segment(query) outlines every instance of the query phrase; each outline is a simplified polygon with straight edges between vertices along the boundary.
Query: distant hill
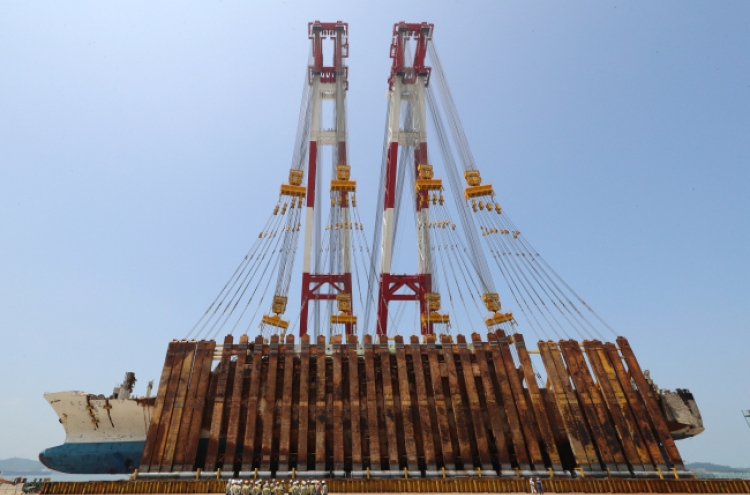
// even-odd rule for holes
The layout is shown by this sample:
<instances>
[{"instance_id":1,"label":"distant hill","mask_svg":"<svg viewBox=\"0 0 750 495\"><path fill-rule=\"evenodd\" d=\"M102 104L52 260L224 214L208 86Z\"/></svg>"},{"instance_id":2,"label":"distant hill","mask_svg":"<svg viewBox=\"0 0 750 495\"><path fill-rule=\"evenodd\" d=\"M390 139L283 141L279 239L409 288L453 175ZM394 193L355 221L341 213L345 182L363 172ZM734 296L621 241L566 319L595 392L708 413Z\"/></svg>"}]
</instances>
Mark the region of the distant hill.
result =
<instances>
[{"instance_id":1,"label":"distant hill","mask_svg":"<svg viewBox=\"0 0 750 495\"><path fill-rule=\"evenodd\" d=\"M722 473L743 473L750 472L750 468L734 468L729 466L721 465L705 462L694 462L685 464L688 470L695 471L717 472Z\"/></svg>"},{"instance_id":2,"label":"distant hill","mask_svg":"<svg viewBox=\"0 0 750 495\"><path fill-rule=\"evenodd\" d=\"M5 475L38 475L51 473L51 471L37 460L33 460L14 457L9 459L0 460L0 471Z\"/></svg>"}]
</instances>

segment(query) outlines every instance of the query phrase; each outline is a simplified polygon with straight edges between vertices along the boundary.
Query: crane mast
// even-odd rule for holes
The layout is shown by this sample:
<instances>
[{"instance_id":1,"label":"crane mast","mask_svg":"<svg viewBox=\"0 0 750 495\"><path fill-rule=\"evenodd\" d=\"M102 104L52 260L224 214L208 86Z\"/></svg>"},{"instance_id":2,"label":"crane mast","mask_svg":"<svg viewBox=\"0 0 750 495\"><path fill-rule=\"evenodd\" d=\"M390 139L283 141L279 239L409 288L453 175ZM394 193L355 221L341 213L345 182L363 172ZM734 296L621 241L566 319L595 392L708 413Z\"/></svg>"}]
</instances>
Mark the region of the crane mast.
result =
<instances>
[{"instance_id":1,"label":"crane mast","mask_svg":"<svg viewBox=\"0 0 750 495\"><path fill-rule=\"evenodd\" d=\"M388 148L387 152L383 209L381 258L378 303L377 334L388 334L389 302L394 301L417 301L419 305L421 335L433 334L435 323L448 323L447 315L439 315L439 294L433 290L433 272L430 235L428 228L430 221L429 197L430 191L442 190L442 181L433 177L432 166L428 163L427 128L425 89L429 82L430 68L425 65L428 44L432 36L433 24L400 22L394 26L390 55L393 61L389 81ZM412 166L416 177L415 204L417 235L418 269L416 275L391 274L396 216L396 197L399 148L404 146L413 148L413 158L400 166ZM412 38L415 42L413 58L409 60L408 43ZM411 115L410 119L405 118L404 109Z\"/></svg>"},{"instance_id":2,"label":"crane mast","mask_svg":"<svg viewBox=\"0 0 750 495\"><path fill-rule=\"evenodd\" d=\"M307 188L300 321L300 335L308 334L308 320L311 303L322 300L336 300L343 315L332 315L332 323L343 323L347 334L352 334L356 319L344 316L351 315L351 300L352 288L350 231L345 228L337 231L339 235L330 237L332 242L336 236L340 245L340 258L330 260L331 273L320 273L322 262L312 248L321 244L322 234L320 222L316 220L316 208L322 208L322 201L316 198L322 191L316 191L322 173L318 161L322 147L329 146L334 148L335 179L331 181L331 207L339 209L340 223L349 224L349 193L355 191L355 183L350 180L350 168L347 163L346 105L345 101L348 84L348 71L343 59L348 58L348 24L340 21L328 23L316 21L309 24L308 34L312 44L312 64L308 69L308 82L311 87L311 101L312 107L307 178ZM322 128L323 100L334 100L334 113L333 128ZM333 43L333 66L324 65L323 43L326 39ZM317 303L314 304L314 323L316 336L320 331L320 317Z\"/></svg>"}]
</instances>

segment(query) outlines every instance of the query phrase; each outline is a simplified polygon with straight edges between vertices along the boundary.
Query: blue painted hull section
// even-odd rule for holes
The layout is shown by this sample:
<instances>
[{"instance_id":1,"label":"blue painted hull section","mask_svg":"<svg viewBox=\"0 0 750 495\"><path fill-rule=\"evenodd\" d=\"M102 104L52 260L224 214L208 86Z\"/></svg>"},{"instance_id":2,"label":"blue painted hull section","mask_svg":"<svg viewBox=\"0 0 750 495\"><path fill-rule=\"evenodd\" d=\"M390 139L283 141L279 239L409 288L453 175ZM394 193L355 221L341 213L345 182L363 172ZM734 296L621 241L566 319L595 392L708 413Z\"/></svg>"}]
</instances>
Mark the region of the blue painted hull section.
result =
<instances>
[{"instance_id":1,"label":"blue painted hull section","mask_svg":"<svg viewBox=\"0 0 750 495\"><path fill-rule=\"evenodd\" d=\"M131 474L139 465L146 441L134 441L132 442L83 443L66 443L62 445L46 449L39 455L39 459L44 465L53 470L73 474Z\"/></svg>"}]
</instances>

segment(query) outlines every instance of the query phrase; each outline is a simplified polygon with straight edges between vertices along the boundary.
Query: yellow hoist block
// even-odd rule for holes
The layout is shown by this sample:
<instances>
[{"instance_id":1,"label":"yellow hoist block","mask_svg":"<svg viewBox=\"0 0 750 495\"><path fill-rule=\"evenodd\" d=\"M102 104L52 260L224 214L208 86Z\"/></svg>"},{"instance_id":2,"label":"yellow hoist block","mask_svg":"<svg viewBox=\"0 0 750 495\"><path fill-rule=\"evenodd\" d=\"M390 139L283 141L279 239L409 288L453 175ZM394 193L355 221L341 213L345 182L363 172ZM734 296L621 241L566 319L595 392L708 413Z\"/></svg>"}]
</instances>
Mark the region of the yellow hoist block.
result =
<instances>
[{"instance_id":1,"label":"yellow hoist block","mask_svg":"<svg viewBox=\"0 0 750 495\"><path fill-rule=\"evenodd\" d=\"M428 323L439 324L450 324L450 319L449 314L442 314L435 312L430 312L429 314L425 314L421 315L421 322L424 324Z\"/></svg>"},{"instance_id":2,"label":"yellow hoist block","mask_svg":"<svg viewBox=\"0 0 750 495\"><path fill-rule=\"evenodd\" d=\"M339 293L336 297L338 311L343 312L350 312L352 308L351 303L351 294L347 293Z\"/></svg>"},{"instance_id":3,"label":"yellow hoist block","mask_svg":"<svg viewBox=\"0 0 750 495\"><path fill-rule=\"evenodd\" d=\"M272 312L279 315L284 313L287 305L287 296L274 296L272 307Z\"/></svg>"},{"instance_id":4,"label":"yellow hoist block","mask_svg":"<svg viewBox=\"0 0 750 495\"><path fill-rule=\"evenodd\" d=\"M298 185L282 184L280 189L280 193L282 196L286 196L303 198L306 194L306 188Z\"/></svg>"},{"instance_id":5,"label":"yellow hoist block","mask_svg":"<svg viewBox=\"0 0 750 495\"><path fill-rule=\"evenodd\" d=\"M432 165L426 164L419 164L418 169L419 179L434 179L434 173Z\"/></svg>"},{"instance_id":6,"label":"yellow hoist block","mask_svg":"<svg viewBox=\"0 0 750 495\"><path fill-rule=\"evenodd\" d=\"M419 178L416 182L415 188L417 192L434 190L439 191L443 190L442 181L441 179L423 179Z\"/></svg>"},{"instance_id":7,"label":"yellow hoist block","mask_svg":"<svg viewBox=\"0 0 750 495\"><path fill-rule=\"evenodd\" d=\"M469 187L473 187L481 185L481 179L480 172L476 170L471 170L466 172L465 170L464 175L466 182Z\"/></svg>"},{"instance_id":8,"label":"yellow hoist block","mask_svg":"<svg viewBox=\"0 0 750 495\"><path fill-rule=\"evenodd\" d=\"M281 319L281 317L277 315L273 316L265 315L262 318L262 324L266 324L287 330L288 326L289 326L289 322L285 320Z\"/></svg>"},{"instance_id":9,"label":"yellow hoist block","mask_svg":"<svg viewBox=\"0 0 750 495\"><path fill-rule=\"evenodd\" d=\"M433 292L425 293L425 302L429 311L438 311L441 306L440 294Z\"/></svg>"},{"instance_id":10,"label":"yellow hoist block","mask_svg":"<svg viewBox=\"0 0 750 495\"><path fill-rule=\"evenodd\" d=\"M338 324L351 325L357 325L357 317L354 315L342 313L337 315L331 315L330 320L330 325Z\"/></svg>"},{"instance_id":11,"label":"yellow hoist block","mask_svg":"<svg viewBox=\"0 0 750 495\"><path fill-rule=\"evenodd\" d=\"M494 313L499 311L501 308L501 306L499 298L499 294L495 293L485 293L482 297L483 302L488 310L489 311Z\"/></svg>"},{"instance_id":12,"label":"yellow hoist block","mask_svg":"<svg viewBox=\"0 0 750 495\"><path fill-rule=\"evenodd\" d=\"M502 209L498 202L497 204L496 202L495 207L495 211L499 214L503 213L502 212Z\"/></svg>"},{"instance_id":13,"label":"yellow hoist block","mask_svg":"<svg viewBox=\"0 0 750 495\"><path fill-rule=\"evenodd\" d=\"M289 179L288 181L290 185L297 186L301 186L304 175L304 173L302 170L298 170L292 169L289 173Z\"/></svg>"},{"instance_id":14,"label":"yellow hoist block","mask_svg":"<svg viewBox=\"0 0 750 495\"><path fill-rule=\"evenodd\" d=\"M273 215L277 215L279 210L279 206L277 205L276 205L273 211Z\"/></svg>"},{"instance_id":15,"label":"yellow hoist block","mask_svg":"<svg viewBox=\"0 0 750 495\"><path fill-rule=\"evenodd\" d=\"M330 191L343 192L356 192L356 181L346 180L332 180L330 186Z\"/></svg>"},{"instance_id":16,"label":"yellow hoist block","mask_svg":"<svg viewBox=\"0 0 750 495\"><path fill-rule=\"evenodd\" d=\"M513 316L511 312L505 313L501 313L497 312L485 320L486 326L489 327L513 320Z\"/></svg>"},{"instance_id":17,"label":"yellow hoist block","mask_svg":"<svg viewBox=\"0 0 750 495\"><path fill-rule=\"evenodd\" d=\"M351 202L353 207L356 207L357 205L356 199L356 195L353 194L351 198Z\"/></svg>"},{"instance_id":18,"label":"yellow hoist block","mask_svg":"<svg viewBox=\"0 0 750 495\"><path fill-rule=\"evenodd\" d=\"M493 188L491 184L486 184L488 185L484 185L469 187L467 187L464 192L465 199L469 200L468 199L485 196L493 196L494 192Z\"/></svg>"},{"instance_id":19,"label":"yellow hoist block","mask_svg":"<svg viewBox=\"0 0 750 495\"><path fill-rule=\"evenodd\" d=\"M336 170L336 178L339 180L344 181L348 181L350 178L350 173L351 167L347 165L337 165Z\"/></svg>"}]
</instances>

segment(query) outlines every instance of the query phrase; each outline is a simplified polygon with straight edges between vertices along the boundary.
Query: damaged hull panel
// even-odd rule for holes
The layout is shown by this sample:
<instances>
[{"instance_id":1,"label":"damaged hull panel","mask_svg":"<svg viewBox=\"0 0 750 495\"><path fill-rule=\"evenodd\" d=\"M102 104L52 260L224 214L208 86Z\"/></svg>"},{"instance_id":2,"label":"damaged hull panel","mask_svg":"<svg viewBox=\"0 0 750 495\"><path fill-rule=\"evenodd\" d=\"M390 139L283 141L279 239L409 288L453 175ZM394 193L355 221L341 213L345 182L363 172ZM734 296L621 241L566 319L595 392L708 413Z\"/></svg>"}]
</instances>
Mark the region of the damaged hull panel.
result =
<instances>
[{"instance_id":1,"label":"damaged hull panel","mask_svg":"<svg viewBox=\"0 0 750 495\"><path fill-rule=\"evenodd\" d=\"M39 456L40 461L49 468L57 471L74 474L119 474L132 473L139 465L145 442L155 399L106 397L102 395L95 395L80 391L66 391L44 394L45 399L53 409L65 430L65 444L44 450Z\"/></svg>"}]
</instances>

